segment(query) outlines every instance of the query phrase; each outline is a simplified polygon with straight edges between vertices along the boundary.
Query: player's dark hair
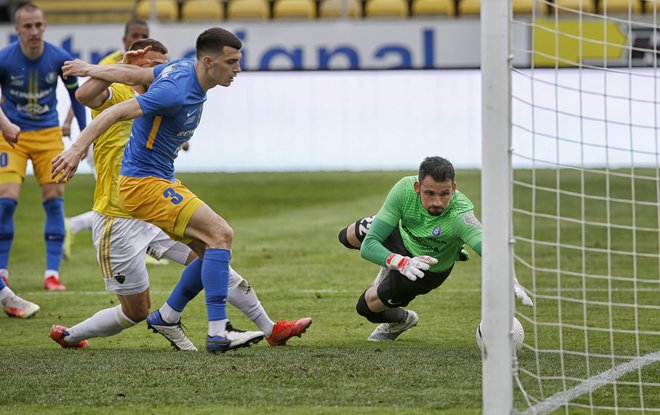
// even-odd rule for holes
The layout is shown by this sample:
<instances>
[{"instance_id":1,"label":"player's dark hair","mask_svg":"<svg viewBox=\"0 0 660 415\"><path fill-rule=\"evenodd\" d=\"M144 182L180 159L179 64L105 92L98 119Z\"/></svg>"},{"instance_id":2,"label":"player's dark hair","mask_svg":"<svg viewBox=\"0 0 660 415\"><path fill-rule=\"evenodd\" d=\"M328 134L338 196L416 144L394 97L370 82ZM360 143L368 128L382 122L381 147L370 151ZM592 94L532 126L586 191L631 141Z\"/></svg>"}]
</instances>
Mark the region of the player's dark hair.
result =
<instances>
[{"instance_id":1,"label":"player's dark hair","mask_svg":"<svg viewBox=\"0 0 660 415\"><path fill-rule=\"evenodd\" d=\"M453 166L450 161L441 157L435 156L425 158L419 167L419 182L422 182L425 177L430 175L435 182L443 182L448 180L455 181L455 171Z\"/></svg>"},{"instance_id":2,"label":"player's dark hair","mask_svg":"<svg viewBox=\"0 0 660 415\"><path fill-rule=\"evenodd\" d=\"M139 39L133 42L129 49L130 50L134 50L143 49L148 46L151 46L151 51L158 52L163 54L167 54L168 50L161 42L154 39L146 38L148 39Z\"/></svg>"},{"instance_id":3,"label":"player's dark hair","mask_svg":"<svg viewBox=\"0 0 660 415\"><path fill-rule=\"evenodd\" d=\"M124 36L127 36L131 27L135 25L139 26L143 26L147 28L147 31L149 31L148 23L146 21L139 19L132 19L125 24L125 29Z\"/></svg>"},{"instance_id":4,"label":"player's dark hair","mask_svg":"<svg viewBox=\"0 0 660 415\"><path fill-rule=\"evenodd\" d=\"M37 5L31 2L20 2L14 12L14 22L16 23L18 20L18 14L23 11L30 12L37 10L41 10Z\"/></svg>"},{"instance_id":5,"label":"player's dark hair","mask_svg":"<svg viewBox=\"0 0 660 415\"><path fill-rule=\"evenodd\" d=\"M206 55L216 55L222 52L225 46L228 46L240 50L242 47L242 43L236 35L229 31L218 27L214 27L206 30L198 36L196 43L196 55L199 60Z\"/></svg>"}]
</instances>

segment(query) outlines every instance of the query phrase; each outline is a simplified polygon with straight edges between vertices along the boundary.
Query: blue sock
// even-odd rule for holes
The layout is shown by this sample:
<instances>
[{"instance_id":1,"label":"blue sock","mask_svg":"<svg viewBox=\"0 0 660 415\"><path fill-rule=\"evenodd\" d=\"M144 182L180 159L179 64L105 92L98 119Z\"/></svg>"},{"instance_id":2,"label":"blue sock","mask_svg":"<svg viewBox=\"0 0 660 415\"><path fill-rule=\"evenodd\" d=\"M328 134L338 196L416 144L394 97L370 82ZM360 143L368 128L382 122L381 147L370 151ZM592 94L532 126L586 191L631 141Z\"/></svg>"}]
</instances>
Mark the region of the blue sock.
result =
<instances>
[{"instance_id":1,"label":"blue sock","mask_svg":"<svg viewBox=\"0 0 660 415\"><path fill-rule=\"evenodd\" d=\"M14 214L17 204L16 200L9 198L0 198L0 268L7 269L8 267L9 256L14 236L14 219L13 221Z\"/></svg>"},{"instance_id":2,"label":"blue sock","mask_svg":"<svg viewBox=\"0 0 660 415\"><path fill-rule=\"evenodd\" d=\"M224 249L206 249L203 260L201 271L202 281L205 292L208 317L208 321L227 320L226 307L226 301L228 289L229 275L229 263L231 255L231 251Z\"/></svg>"},{"instance_id":3,"label":"blue sock","mask_svg":"<svg viewBox=\"0 0 660 415\"><path fill-rule=\"evenodd\" d=\"M60 264L62 257L63 247L63 243L65 235L64 214L63 198L53 198L42 203L46 214L45 228L44 232L46 247L46 269L51 270L59 271Z\"/></svg>"},{"instance_id":4,"label":"blue sock","mask_svg":"<svg viewBox=\"0 0 660 415\"><path fill-rule=\"evenodd\" d=\"M167 300L167 304L173 309L179 312L183 311L188 302L192 300L203 288L201 273L202 267L202 262L198 257L188 265L184 270L179 281Z\"/></svg>"}]
</instances>

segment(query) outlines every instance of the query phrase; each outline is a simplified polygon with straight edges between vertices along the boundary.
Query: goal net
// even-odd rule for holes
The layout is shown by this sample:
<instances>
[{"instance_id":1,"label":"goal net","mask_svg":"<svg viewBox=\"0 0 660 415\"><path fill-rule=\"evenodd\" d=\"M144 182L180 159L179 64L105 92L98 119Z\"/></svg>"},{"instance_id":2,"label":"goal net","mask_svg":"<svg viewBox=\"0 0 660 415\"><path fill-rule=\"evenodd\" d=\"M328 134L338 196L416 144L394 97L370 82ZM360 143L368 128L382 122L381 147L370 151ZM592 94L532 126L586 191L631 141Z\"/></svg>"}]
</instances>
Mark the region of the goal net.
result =
<instances>
[{"instance_id":1,"label":"goal net","mask_svg":"<svg viewBox=\"0 0 660 415\"><path fill-rule=\"evenodd\" d=\"M526 31L528 43L513 41L510 74L510 153L511 241L515 273L534 301L535 308L516 307L515 314L527 332L523 348L513 360L513 408L520 413L621 414L660 414L660 75L657 67L660 41L657 20L660 3L631 0L557 0L548 2L537 1L530 15L509 15L511 31Z\"/></svg>"}]
</instances>

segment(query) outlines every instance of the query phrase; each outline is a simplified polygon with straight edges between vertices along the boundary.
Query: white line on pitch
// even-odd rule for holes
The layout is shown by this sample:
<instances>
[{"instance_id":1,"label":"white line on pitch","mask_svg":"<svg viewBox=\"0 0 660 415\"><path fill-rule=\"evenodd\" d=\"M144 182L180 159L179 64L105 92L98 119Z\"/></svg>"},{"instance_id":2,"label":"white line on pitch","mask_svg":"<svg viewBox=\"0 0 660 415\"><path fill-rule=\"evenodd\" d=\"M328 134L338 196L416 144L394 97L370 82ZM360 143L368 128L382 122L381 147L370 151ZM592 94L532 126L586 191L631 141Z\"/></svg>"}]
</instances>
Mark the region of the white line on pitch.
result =
<instances>
[{"instance_id":1,"label":"white line on pitch","mask_svg":"<svg viewBox=\"0 0 660 415\"><path fill-rule=\"evenodd\" d=\"M608 384L612 383L617 379L626 374L639 369L643 367L660 361L660 350L634 359L626 363L614 367L597 375L585 380L573 388L556 394L544 401L530 408L522 414L527 415L541 415L546 414L568 403L572 400L586 393L592 392Z\"/></svg>"},{"instance_id":2,"label":"white line on pitch","mask_svg":"<svg viewBox=\"0 0 660 415\"><path fill-rule=\"evenodd\" d=\"M363 291L363 289L342 289L299 289L297 290L291 290L286 292L330 294L351 293L358 293ZM94 295L111 294L110 292L104 291L80 291L72 290L57 292L56 294ZM440 288L438 292L445 293L480 293L482 289L444 289ZM652 288L622 289L613 288L612 292L657 292L660 290ZM32 291L30 292L25 292L25 296L52 294L47 291ZM269 293L281 291L272 289L261 289L257 288L257 293ZM587 289L586 292L606 292L611 291L606 288L600 289ZM577 288L562 289L562 292L581 292L584 290ZM158 290L152 290L151 294L168 294L172 291ZM548 288L546 289L537 289L537 292L557 292L556 288Z\"/></svg>"}]
</instances>

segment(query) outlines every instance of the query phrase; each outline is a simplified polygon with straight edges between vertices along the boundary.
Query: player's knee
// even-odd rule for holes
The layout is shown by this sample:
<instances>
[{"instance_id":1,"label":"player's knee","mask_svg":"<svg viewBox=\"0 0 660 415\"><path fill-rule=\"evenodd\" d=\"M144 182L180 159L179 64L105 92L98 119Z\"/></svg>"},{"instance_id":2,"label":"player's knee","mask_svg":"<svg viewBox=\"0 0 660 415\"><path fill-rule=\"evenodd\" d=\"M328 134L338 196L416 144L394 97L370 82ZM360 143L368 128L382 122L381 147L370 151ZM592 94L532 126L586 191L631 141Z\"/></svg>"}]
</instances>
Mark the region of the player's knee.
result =
<instances>
[{"instance_id":1,"label":"player's knee","mask_svg":"<svg viewBox=\"0 0 660 415\"><path fill-rule=\"evenodd\" d=\"M231 247L233 240L234 233L232 228L227 223L223 221L222 223L218 223L214 225L210 237L210 241L207 242L207 246L212 248L221 247Z\"/></svg>"},{"instance_id":2,"label":"player's knee","mask_svg":"<svg viewBox=\"0 0 660 415\"><path fill-rule=\"evenodd\" d=\"M370 310L367 304L366 297L365 299L366 290L358 299L356 306L356 310L358 314L364 317L369 321L373 323L380 323L382 319L378 317L380 313L376 313Z\"/></svg>"}]
</instances>

